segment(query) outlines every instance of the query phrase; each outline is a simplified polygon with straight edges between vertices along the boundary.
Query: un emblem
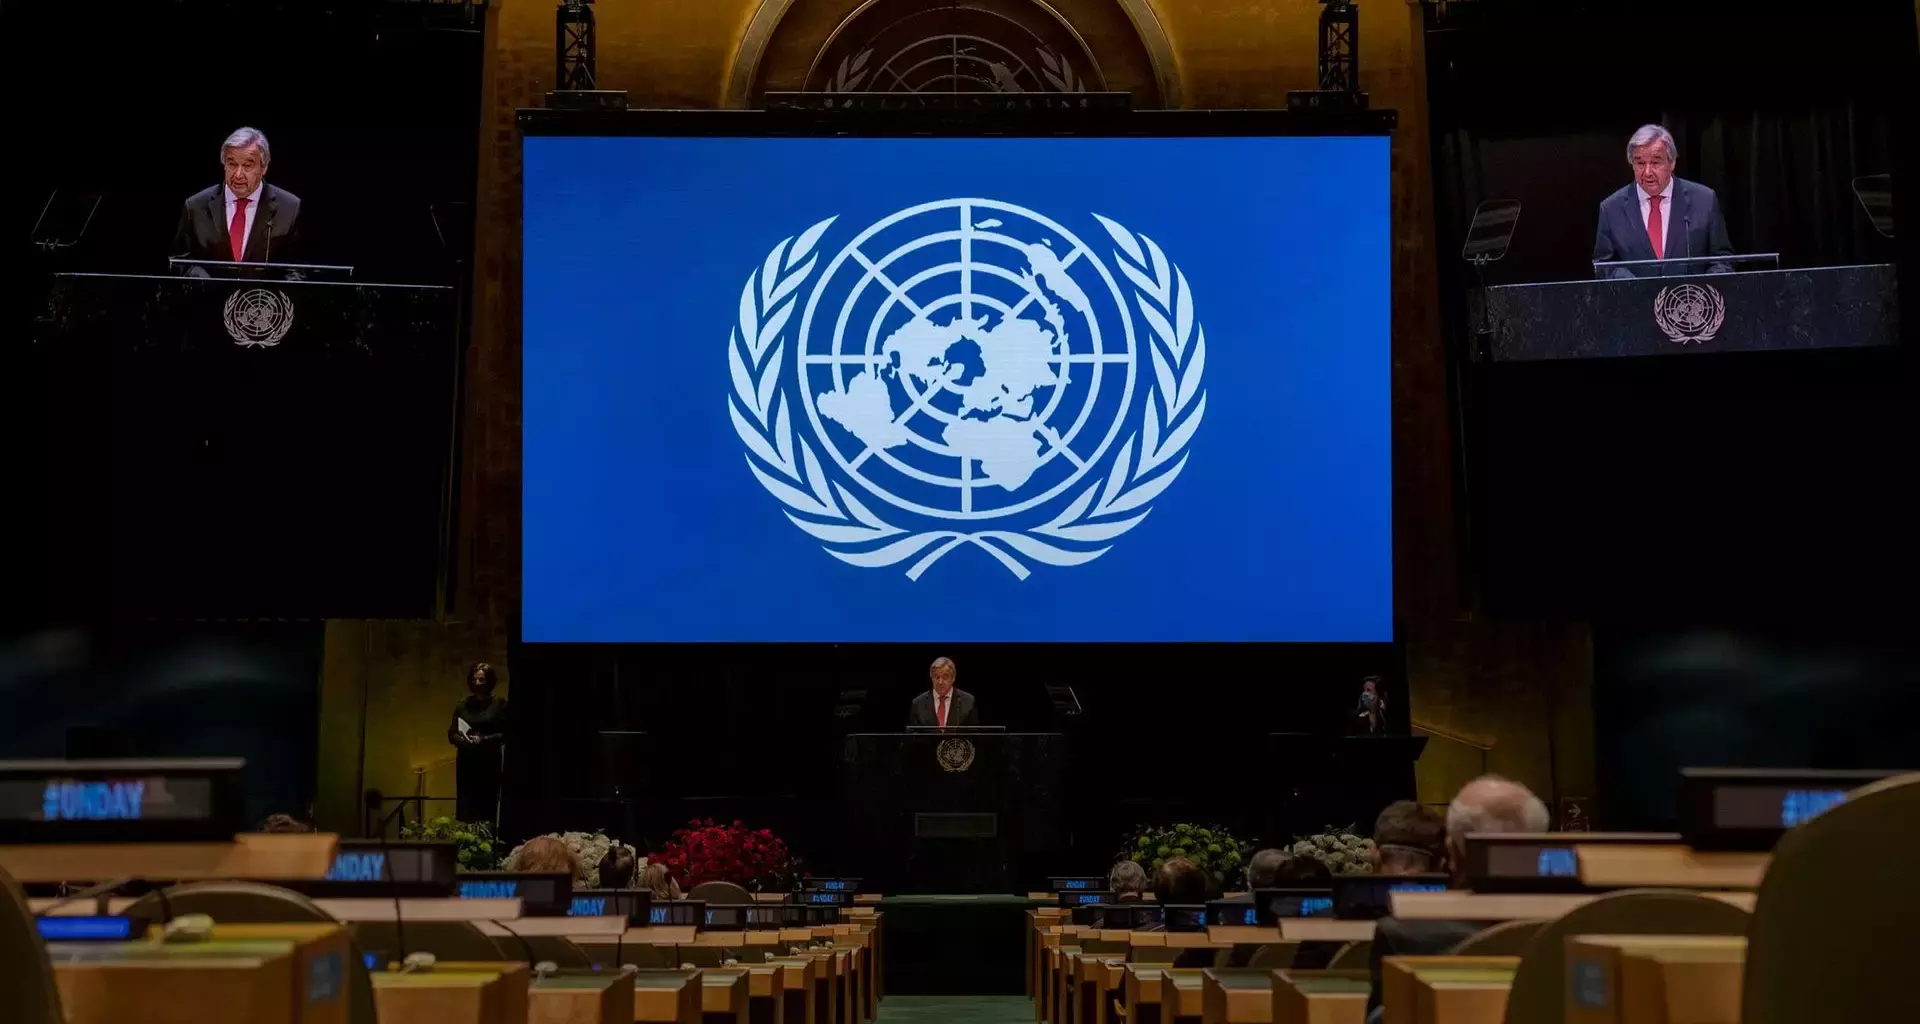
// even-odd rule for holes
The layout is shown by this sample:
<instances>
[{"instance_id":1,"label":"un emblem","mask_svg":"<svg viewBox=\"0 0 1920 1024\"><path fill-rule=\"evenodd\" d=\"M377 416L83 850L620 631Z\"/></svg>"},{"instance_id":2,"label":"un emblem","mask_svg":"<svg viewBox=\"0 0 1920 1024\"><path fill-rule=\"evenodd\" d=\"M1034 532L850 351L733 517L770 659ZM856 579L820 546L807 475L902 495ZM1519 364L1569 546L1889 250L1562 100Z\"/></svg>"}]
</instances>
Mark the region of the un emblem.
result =
<instances>
[{"instance_id":1,"label":"un emblem","mask_svg":"<svg viewBox=\"0 0 1920 1024\"><path fill-rule=\"evenodd\" d=\"M1654 303L1655 324L1676 344L1712 341L1722 324L1725 312L1724 300L1716 288L1688 283L1661 290Z\"/></svg>"},{"instance_id":2,"label":"un emblem","mask_svg":"<svg viewBox=\"0 0 1920 1024\"><path fill-rule=\"evenodd\" d=\"M969 740L962 738L949 738L941 742L936 749L936 759L942 769L948 772L966 772L975 760L976 752L974 745Z\"/></svg>"},{"instance_id":3,"label":"un emblem","mask_svg":"<svg viewBox=\"0 0 1920 1024\"><path fill-rule=\"evenodd\" d=\"M746 280L727 348L732 387L727 406L751 470L792 523L845 563L870 568L900 565L914 581L956 548L972 545L1024 580L1035 565L1072 566L1094 560L1148 516L1152 503L1178 477L1205 411L1206 341L1188 280L1154 240L1097 214L1090 218L1113 244L1106 257L1063 225L1035 211L985 198L934 201L898 211L866 227L827 257L821 243L838 218L830 218L778 243Z\"/></svg>"},{"instance_id":4,"label":"un emblem","mask_svg":"<svg viewBox=\"0 0 1920 1024\"><path fill-rule=\"evenodd\" d=\"M223 323L230 337L242 347L269 347L277 345L287 333L293 323L293 303L285 293L262 288L252 288L231 293L224 304Z\"/></svg>"}]
</instances>

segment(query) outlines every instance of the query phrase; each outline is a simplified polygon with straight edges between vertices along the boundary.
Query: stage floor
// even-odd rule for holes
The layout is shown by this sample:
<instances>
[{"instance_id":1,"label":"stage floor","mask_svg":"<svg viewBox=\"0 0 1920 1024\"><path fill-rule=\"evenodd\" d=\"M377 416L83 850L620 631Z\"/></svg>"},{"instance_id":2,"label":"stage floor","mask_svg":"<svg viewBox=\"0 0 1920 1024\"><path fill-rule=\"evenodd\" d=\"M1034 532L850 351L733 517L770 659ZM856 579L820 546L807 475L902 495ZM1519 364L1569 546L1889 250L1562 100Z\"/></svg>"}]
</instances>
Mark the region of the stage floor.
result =
<instances>
[{"instance_id":1,"label":"stage floor","mask_svg":"<svg viewBox=\"0 0 1920 1024\"><path fill-rule=\"evenodd\" d=\"M1015 996L1031 1015L1031 1004L1024 1000L1026 911L1035 904L1024 897L1009 895L923 895L886 897L881 903L885 915L886 967L885 989L889 1005L896 996Z\"/></svg>"},{"instance_id":2,"label":"stage floor","mask_svg":"<svg viewBox=\"0 0 1920 1024\"><path fill-rule=\"evenodd\" d=\"M1022 996L889 996L882 1001L875 1024L935 1024L1032 1024L1033 1002Z\"/></svg>"}]
</instances>

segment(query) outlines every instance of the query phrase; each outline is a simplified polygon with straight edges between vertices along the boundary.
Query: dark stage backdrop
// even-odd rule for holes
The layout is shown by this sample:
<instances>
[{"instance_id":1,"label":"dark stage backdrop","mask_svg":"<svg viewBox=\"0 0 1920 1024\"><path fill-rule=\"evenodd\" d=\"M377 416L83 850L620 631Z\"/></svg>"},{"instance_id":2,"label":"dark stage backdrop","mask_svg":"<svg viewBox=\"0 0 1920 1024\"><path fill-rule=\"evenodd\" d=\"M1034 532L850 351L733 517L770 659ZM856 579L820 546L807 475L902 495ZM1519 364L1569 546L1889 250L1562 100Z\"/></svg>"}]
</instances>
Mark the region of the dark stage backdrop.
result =
<instances>
[{"instance_id":1,"label":"dark stage backdrop","mask_svg":"<svg viewBox=\"0 0 1920 1024\"><path fill-rule=\"evenodd\" d=\"M307 820L313 794L323 628L321 624L255 623L250 624L121 626L108 629L60 629L6 635L0 642L0 758L233 757L246 758L247 814L256 821L272 813L290 813Z\"/></svg>"},{"instance_id":2,"label":"dark stage backdrop","mask_svg":"<svg viewBox=\"0 0 1920 1024\"><path fill-rule=\"evenodd\" d=\"M1278 840L1328 823L1290 820L1295 790L1327 785L1326 779L1276 777L1266 747L1267 732L1340 733L1366 674L1385 677L1393 731L1408 730L1399 648L1387 645L594 645L532 644L511 651L515 742L509 753L502 834L517 837L591 823L628 830L618 806L583 798L606 797L616 779L633 795L643 849L695 816L774 826L824 871L840 871L860 853L838 848L836 770L842 735L859 731L900 731L911 699L927 688L928 665L941 654L958 663L958 686L976 696L984 723L1018 731L1063 731L1070 745L1069 818L1076 870L1106 866L1126 831L1137 823L1193 819L1231 824L1243 836ZM1085 710L1079 717L1058 716L1043 689L1050 684L1071 685ZM601 730L643 730L629 756L604 746ZM848 703L860 706L849 718L834 713Z\"/></svg>"}]
</instances>

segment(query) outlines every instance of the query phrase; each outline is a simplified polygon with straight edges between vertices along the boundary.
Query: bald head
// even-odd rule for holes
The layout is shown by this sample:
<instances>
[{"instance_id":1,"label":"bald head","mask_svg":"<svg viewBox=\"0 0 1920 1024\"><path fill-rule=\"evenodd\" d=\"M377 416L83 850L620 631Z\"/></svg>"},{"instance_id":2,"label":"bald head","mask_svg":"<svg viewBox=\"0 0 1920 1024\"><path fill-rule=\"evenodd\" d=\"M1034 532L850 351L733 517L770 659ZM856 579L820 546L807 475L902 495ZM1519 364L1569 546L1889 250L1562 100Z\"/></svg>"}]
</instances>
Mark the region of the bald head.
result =
<instances>
[{"instance_id":1,"label":"bald head","mask_svg":"<svg viewBox=\"0 0 1920 1024\"><path fill-rule=\"evenodd\" d=\"M1446 818L1446 847L1457 878L1464 870L1465 836L1474 833L1521 833L1544 832L1550 828L1550 815L1544 803L1522 784L1496 775L1486 775L1471 781L1461 789L1449 806Z\"/></svg>"}]
</instances>

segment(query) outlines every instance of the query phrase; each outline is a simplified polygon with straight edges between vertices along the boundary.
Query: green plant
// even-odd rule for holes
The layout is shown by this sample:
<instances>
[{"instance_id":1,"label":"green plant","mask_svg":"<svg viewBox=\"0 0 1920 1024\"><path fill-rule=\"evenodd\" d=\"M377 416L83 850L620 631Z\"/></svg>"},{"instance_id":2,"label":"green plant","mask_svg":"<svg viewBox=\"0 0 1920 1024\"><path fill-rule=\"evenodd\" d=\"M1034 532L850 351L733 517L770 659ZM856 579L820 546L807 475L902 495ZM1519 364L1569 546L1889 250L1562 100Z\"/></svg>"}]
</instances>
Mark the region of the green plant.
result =
<instances>
[{"instance_id":1,"label":"green plant","mask_svg":"<svg viewBox=\"0 0 1920 1024\"><path fill-rule=\"evenodd\" d=\"M1335 875L1365 874L1372 873L1373 866L1370 854L1374 848L1374 840L1355 834L1353 826L1339 827L1327 826L1321 833L1297 838L1290 851L1295 856L1320 860Z\"/></svg>"},{"instance_id":2,"label":"green plant","mask_svg":"<svg viewBox=\"0 0 1920 1024\"><path fill-rule=\"evenodd\" d=\"M433 819L402 823L400 838L406 841L450 841L456 845L457 869L463 871L493 871L498 865L497 843L490 824L462 822L447 816L441 816Z\"/></svg>"},{"instance_id":3,"label":"green plant","mask_svg":"<svg viewBox=\"0 0 1920 1024\"><path fill-rule=\"evenodd\" d=\"M1151 877L1168 859L1183 856L1209 875L1214 891L1225 891L1237 887L1243 878L1245 861L1250 854L1251 844L1240 840L1224 827L1180 823L1171 825L1137 827L1128 840L1120 856L1141 865Z\"/></svg>"}]
</instances>

